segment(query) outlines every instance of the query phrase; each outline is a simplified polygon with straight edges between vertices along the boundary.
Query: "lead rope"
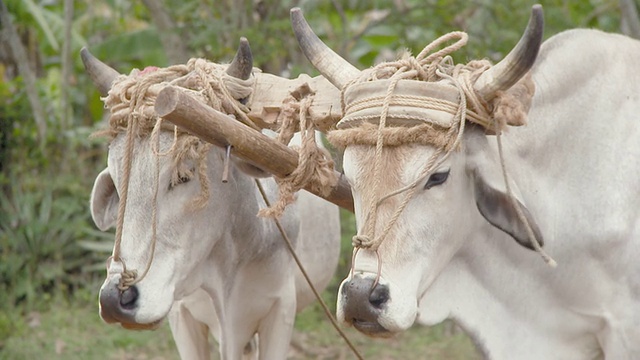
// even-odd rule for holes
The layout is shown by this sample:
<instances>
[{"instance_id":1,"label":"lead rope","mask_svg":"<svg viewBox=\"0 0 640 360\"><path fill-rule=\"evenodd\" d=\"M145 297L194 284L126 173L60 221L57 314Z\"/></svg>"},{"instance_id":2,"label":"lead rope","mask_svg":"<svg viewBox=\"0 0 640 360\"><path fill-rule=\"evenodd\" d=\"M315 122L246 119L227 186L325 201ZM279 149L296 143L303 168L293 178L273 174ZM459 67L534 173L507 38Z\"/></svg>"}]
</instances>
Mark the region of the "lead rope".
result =
<instances>
[{"instance_id":1,"label":"lead rope","mask_svg":"<svg viewBox=\"0 0 640 360\"><path fill-rule=\"evenodd\" d=\"M137 115L133 113L132 114L130 125L127 129L127 133L125 147L124 164L123 175L121 181L122 194L118 205L118 209L116 231L112 256L108 258L107 263L111 261L117 261L122 263L123 269L118 288L122 291L126 290L129 287L124 284L134 278L135 278L135 271L130 271L126 269L126 264L120 255L120 250L122 239L122 234L124 222L124 217L127 203L129 182L134 139L134 134L137 127ZM110 268L108 264L106 268Z\"/></svg>"},{"instance_id":2,"label":"lead rope","mask_svg":"<svg viewBox=\"0 0 640 360\"><path fill-rule=\"evenodd\" d=\"M379 123L376 144L374 166L373 170L374 176L373 193L377 194L380 182L379 175L382 158L382 151L384 143L383 130L386 126L386 122L394 91L399 80L416 76L426 80L432 78L436 75L446 75L439 68L439 63L433 61L451 53L465 45L468 38L467 34L462 32L452 32L436 40L424 48L416 58L405 59L390 78L390 83L383 101L383 106ZM377 200L371 200L363 228L364 234L360 233L354 236L352 240L352 245L357 248L365 248L377 252L379 246L395 223L410 200L419 182L433 171L436 166L436 161L444 149L440 147L431 157L416 181L405 187L384 196ZM391 197L406 191L408 191L400 205L379 236L375 235L378 208L383 201ZM460 93L461 103L456 112L456 116L465 117L466 111L466 100L464 94L459 85L454 81ZM445 159L459 142L464 128L464 121L458 121L458 133L455 144L451 146L445 155ZM454 38L459 38L456 42L432 54L428 54L438 46ZM451 139L457 127L451 127L448 132L447 137ZM344 109L345 105L343 88L341 101ZM375 68L383 68L390 64L381 64ZM354 79L351 84L355 83L358 79ZM377 278L381 275L377 273Z\"/></svg>"},{"instance_id":3,"label":"lead rope","mask_svg":"<svg viewBox=\"0 0 640 360\"><path fill-rule=\"evenodd\" d=\"M149 259L142 274L139 277L136 270L127 270L125 261L120 257L120 250L122 239L122 233L125 213L128 195L128 191L131 163L132 163L133 137L136 127L136 121L132 121L130 126L127 131L127 135L124 161L125 167L123 172L122 185L123 193L120 199L113 256L109 259L120 261L123 265L123 270L118 287L121 291L124 291L142 280L148 273L153 262L157 241L157 219L158 205L157 207L159 189L160 157L165 155L171 152L175 146L175 141L170 149L164 153L160 153L159 148L159 134L163 120L159 118L151 134L151 138L154 142L152 145L152 150L155 155L156 160L155 165L155 175L152 211L152 235L149 255ZM177 129L173 134L177 138ZM135 115L132 120L136 118Z\"/></svg>"},{"instance_id":4,"label":"lead rope","mask_svg":"<svg viewBox=\"0 0 640 360\"><path fill-rule=\"evenodd\" d=\"M444 147L439 148L432 155L416 180L409 185L385 195L377 200L373 201L368 212L365 220L365 224L374 224L366 227L365 234L359 234L353 237L353 246L370 249L377 252L379 246L396 222L416 191L418 185L442 163L460 143L464 132L465 125L465 121L458 121L458 126L451 127L447 134L449 144L453 138L453 143L449 147L446 152ZM383 201L398 194L406 192L405 196L391 218L387 223L379 237L375 233L375 221L369 221L377 217L377 210ZM379 178L379 163L381 159L381 150L383 145L382 130L386 123L386 119L392 96L392 89L400 78L394 78L389 86L389 90L384 100L379 129L375 156L374 169L375 179ZM460 94L460 104L454 118L464 119L466 115L466 99L464 89L458 82L454 82ZM453 78L441 71L437 71L438 75L447 78ZM376 193L379 181L374 181L374 190ZM366 234L372 234L372 237Z\"/></svg>"},{"instance_id":5,"label":"lead rope","mask_svg":"<svg viewBox=\"0 0 640 360\"><path fill-rule=\"evenodd\" d=\"M152 211L152 235L149 255L149 259L142 274L138 276L137 270L127 270L125 261L120 256L125 213L128 200L128 192L133 154L134 138L136 134L138 127L139 116L144 116L144 114L139 113L138 108L139 104L144 104L145 97L149 88L153 85L153 79L146 78L141 81L139 86L134 93L128 106L130 115L130 119L126 131L126 138L123 175L121 181L122 195L119 204L113 255L109 258L118 261L122 263L123 269L118 287L121 291L125 291L133 285L139 282L147 275L153 261L157 240L157 206L159 187L160 157L172 151L177 143L175 141L167 152L160 154L159 149L159 135L162 125L162 119L158 118L151 133L152 150L156 156L154 189ZM174 126L174 136L177 140L177 127Z\"/></svg>"},{"instance_id":6,"label":"lead rope","mask_svg":"<svg viewBox=\"0 0 640 360\"><path fill-rule=\"evenodd\" d=\"M328 307L313 284L306 271L302 263L298 257L292 244L278 217L274 217L273 219L289 251L308 284L329 320L330 320L333 326L347 344L356 357L356 358L361 360L364 359L346 335L340 328ZM254 180L267 207L271 206L261 182L257 179Z\"/></svg>"},{"instance_id":7,"label":"lead rope","mask_svg":"<svg viewBox=\"0 0 640 360\"><path fill-rule=\"evenodd\" d=\"M511 188L508 174L504 158L501 137L501 132L497 132L497 142L501 166L505 183L506 191L519 219L523 224L535 251L538 252L547 265L553 268L557 267L557 262L546 253L542 248L536 236L535 235L527 218L524 214Z\"/></svg>"},{"instance_id":8,"label":"lead rope","mask_svg":"<svg viewBox=\"0 0 640 360\"><path fill-rule=\"evenodd\" d=\"M160 139L159 135L161 128L163 119L159 117L151 134L152 146L152 152L154 153L156 161L155 164L155 170L154 189L152 211L152 235L149 255L149 259L142 274L139 277L134 269L133 273L133 277L128 278L120 285L126 289L141 281L148 273L152 264L154 257L157 241L157 228L158 222L157 218L158 206L159 181L160 173L160 157L165 156L173 151L176 145L176 141L174 141L170 149L163 153L161 153L159 149L160 145ZM177 127L174 127L174 139L178 138Z\"/></svg>"},{"instance_id":9,"label":"lead rope","mask_svg":"<svg viewBox=\"0 0 640 360\"><path fill-rule=\"evenodd\" d=\"M458 127L451 127L447 134L447 139L452 139L455 134L455 139L449 150L440 158L445 149L444 147L440 147L432 155L416 180L407 186L383 196L372 204L365 220L366 225L373 215L374 220L377 216L377 209L386 199L404 192L406 193L402 201L385 227L380 235L376 237L375 232L375 220L373 227L369 226L371 236L359 234L355 235L352 240L352 244L355 248L351 266L350 274L353 275L356 256L359 249L364 248L370 249L376 253L377 265L377 272L371 290L375 289L380 279L382 266L378 248L398 219L415 193L417 186L441 164L459 144L461 140L465 125L465 121L460 121ZM461 103L458 108L455 116L464 119L466 115L466 99L464 95L464 91L460 85L454 82L460 93ZM383 104L383 108L381 118L381 125L385 123L392 94L388 91ZM378 145L382 146L382 130L383 126L379 126L375 165L381 157L378 152ZM376 180L379 176L379 168L374 165L374 172ZM392 81L389 87L390 89L397 83L397 79ZM449 77L448 75L437 71L440 76ZM375 182L375 191L377 192L377 182Z\"/></svg>"}]
</instances>

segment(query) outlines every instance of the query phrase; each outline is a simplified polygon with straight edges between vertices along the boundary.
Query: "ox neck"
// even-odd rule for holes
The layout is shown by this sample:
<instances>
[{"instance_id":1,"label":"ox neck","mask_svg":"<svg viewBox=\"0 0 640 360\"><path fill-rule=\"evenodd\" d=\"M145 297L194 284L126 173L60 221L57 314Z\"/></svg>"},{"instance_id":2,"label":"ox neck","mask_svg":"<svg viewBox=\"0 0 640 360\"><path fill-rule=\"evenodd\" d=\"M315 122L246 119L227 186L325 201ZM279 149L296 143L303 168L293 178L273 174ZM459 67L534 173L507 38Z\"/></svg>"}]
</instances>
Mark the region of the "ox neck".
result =
<instances>
[{"instance_id":1,"label":"ox neck","mask_svg":"<svg viewBox=\"0 0 640 360\"><path fill-rule=\"evenodd\" d=\"M556 295L548 291L548 272L555 271L542 262L535 252L527 250L516 244L510 236L487 224L476 232L474 237L469 239L435 281L420 301L419 323L433 325L449 318L455 320L474 341L478 349L489 359L540 359L553 352L563 359L596 359L599 355L594 338L583 336L588 326L587 318L579 314L569 312L560 308L554 299ZM576 341L568 345L556 336L571 336ZM520 284L517 286L507 286L503 284Z\"/></svg>"}]
</instances>

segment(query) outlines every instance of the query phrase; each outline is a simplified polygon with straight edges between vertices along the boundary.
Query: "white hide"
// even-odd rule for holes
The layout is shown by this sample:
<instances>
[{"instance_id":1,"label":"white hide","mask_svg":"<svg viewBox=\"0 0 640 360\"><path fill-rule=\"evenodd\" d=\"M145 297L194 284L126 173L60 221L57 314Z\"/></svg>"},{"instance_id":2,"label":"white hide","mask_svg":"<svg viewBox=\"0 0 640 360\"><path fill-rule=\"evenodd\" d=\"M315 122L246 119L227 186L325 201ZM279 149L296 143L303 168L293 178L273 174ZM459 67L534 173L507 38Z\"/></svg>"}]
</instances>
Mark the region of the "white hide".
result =
<instances>
[{"instance_id":1,"label":"white hide","mask_svg":"<svg viewBox=\"0 0 640 360\"><path fill-rule=\"evenodd\" d=\"M239 359L256 332L259 337L259 359L286 359L296 310L312 302L308 285L300 280L301 276L273 220L256 217L257 211L265 206L253 178L238 170L233 161L228 183L221 183L224 150L213 147L209 152L207 162L212 194L204 209L189 209L190 202L201 192L198 176L185 183L169 188L171 160L161 157L158 209L157 245L149 273L136 285L139 295L134 319L104 319L109 322L119 322L126 327L153 327L169 315L172 331L182 358L205 359L209 358L206 330L210 330L220 344L220 352L223 359ZM309 272L316 287L321 290L327 285L337 265L340 235L338 207L304 191L299 194L298 201L287 209L281 221ZM148 138L136 139L124 226L121 253L127 268L142 272L149 258L156 158L150 150ZM123 166L124 138L122 133L110 143L107 169L97 177L92 194L92 217L101 230L114 225L119 197L113 190L113 183L120 184ZM121 277L122 263L111 262L101 292L116 285ZM272 178L261 179L272 203L276 200L277 188ZM161 150L168 149L173 139L173 134L161 133Z\"/></svg>"},{"instance_id":2,"label":"white hide","mask_svg":"<svg viewBox=\"0 0 640 360\"><path fill-rule=\"evenodd\" d=\"M640 130L640 43L627 37L590 30L573 30L556 35L544 43L532 72L535 83L535 95L526 126L508 129L502 138L508 171L518 189L517 196L529 210L544 239L545 249L559 264L555 269L546 265L538 254L521 246L508 234L490 224L479 212L475 202L474 175L504 189L495 136L485 136L479 128L467 128L462 150L453 154L440 168L451 170L448 180L443 184L416 194L379 250L382 261L381 283L389 286L390 299L379 315L378 322L392 333L407 330L415 321L432 326L448 318L455 319L477 343L480 350L490 359L640 359ZM366 213L360 193L370 185L362 178L363 170L371 167L373 159L362 146L349 146L344 153L345 173L353 188L359 227ZM415 146L410 149L389 151L407 151L402 162L390 165L398 171L400 180L386 193L412 182L434 150L426 146ZM355 263L356 276L374 277L377 270L376 256L362 249ZM390 213L383 210L377 221L378 228L385 225ZM343 298L340 294L338 301L338 315L344 321Z\"/></svg>"}]
</instances>

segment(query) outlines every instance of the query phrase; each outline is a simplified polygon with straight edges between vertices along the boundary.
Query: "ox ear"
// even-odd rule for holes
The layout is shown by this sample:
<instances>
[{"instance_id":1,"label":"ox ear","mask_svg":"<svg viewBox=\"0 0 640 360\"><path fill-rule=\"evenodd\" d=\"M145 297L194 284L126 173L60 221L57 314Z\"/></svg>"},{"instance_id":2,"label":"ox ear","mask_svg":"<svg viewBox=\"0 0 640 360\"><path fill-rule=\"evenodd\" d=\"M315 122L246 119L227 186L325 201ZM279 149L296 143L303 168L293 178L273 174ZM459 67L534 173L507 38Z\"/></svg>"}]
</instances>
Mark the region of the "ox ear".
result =
<instances>
[{"instance_id":1,"label":"ox ear","mask_svg":"<svg viewBox=\"0 0 640 360\"><path fill-rule=\"evenodd\" d=\"M522 246L534 250L533 242L529 237L524 224L520 219L515 206L519 207L534 233L541 246L543 245L543 239L539 227L524 203L520 192L515 184L510 183L510 187L515 199L515 204L507 193L502 170L498 159L491 154L488 142L485 134L468 139L466 148L468 163L468 170L472 178L474 187L475 201L480 214L491 224L510 235Z\"/></svg>"},{"instance_id":2,"label":"ox ear","mask_svg":"<svg viewBox=\"0 0 640 360\"><path fill-rule=\"evenodd\" d=\"M105 231L114 225L116 221L119 201L119 197L117 193L115 185L107 168L99 174L94 183L91 195L90 205L92 217L96 225L100 230Z\"/></svg>"},{"instance_id":3,"label":"ox ear","mask_svg":"<svg viewBox=\"0 0 640 360\"><path fill-rule=\"evenodd\" d=\"M235 163L238 169L244 173L252 177L257 178L263 178L272 177L272 174L253 164L244 160L236 159ZM265 135L273 139L277 138L277 133L268 129L264 129L260 131Z\"/></svg>"}]
</instances>

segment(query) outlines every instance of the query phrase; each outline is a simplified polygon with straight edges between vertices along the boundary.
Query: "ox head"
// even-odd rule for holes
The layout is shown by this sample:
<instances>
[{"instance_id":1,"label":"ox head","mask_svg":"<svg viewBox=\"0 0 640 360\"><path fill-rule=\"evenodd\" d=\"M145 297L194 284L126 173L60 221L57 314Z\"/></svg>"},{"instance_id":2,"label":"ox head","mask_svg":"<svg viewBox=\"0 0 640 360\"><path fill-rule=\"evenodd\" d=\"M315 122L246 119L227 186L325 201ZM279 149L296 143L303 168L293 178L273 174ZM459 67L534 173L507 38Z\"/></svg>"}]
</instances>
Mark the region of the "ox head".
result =
<instances>
[{"instance_id":1,"label":"ox head","mask_svg":"<svg viewBox=\"0 0 640 360\"><path fill-rule=\"evenodd\" d=\"M343 159L344 173L351 186L354 197L357 223L360 230L373 221L374 233L383 233L387 224L393 223L375 251L365 248L354 251L353 270L339 288L337 315L340 321L352 324L367 335L388 336L409 328L418 316L418 304L438 276L465 244L477 232L487 228L501 230L526 248L533 248L524 226L516 213L516 206L524 213L540 241L540 234L517 189L513 191L517 200L513 203L506 192L499 158L492 149L484 129L478 126L468 125L458 151L454 151L421 181L397 219L392 219L404 200L403 193L380 200L386 195L415 183L430 158L436 156L437 147L426 144L412 143L386 147L377 155L375 144L346 144ZM500 62L483 73L475 82L474 89L480 98L489 102L498 92L508 90L528 72L535 60L541 43L543 24L541 6L534 6L527 30L516 47ZM301 49L318 70L338 88L343 89L346 102L353 93L354 80L360 76L361 72L322 43L305 21L299 9L294 9L291 14L293 27ZM374 172L376 160L384 167L383 171ZM378 206L374 214L370 205L377 202ZM376 131L377 126L371 126L371 131Z\"/></svg>"},{"instance_id":2,"label":"ox head","mask_svg":"<svg viewBox=\"0 0 640 360\"><path fill-rule=\"evenodd\" d=\"M228 190L242 187L236 168L232 166L228 183L221 185L224 153L223 149L211 148L191 135L181 134L175 139L173 131L160 131L158 139L142 131L139 125L139 133L134 135L127 198L118 257L108 261L107 277L101 289L99 299L101 316L107 323L118 323L127 328L145 329L155 327L166 317L175 299L179 299L199 287L203 276L215 278L216 274L206 274L199 268L219 243L207 240L223 238L228 225L240 221L227 205L238 203L237 195ZM98 228L104 231L116 225L119 205L123 196L127 133L119 131L109 144L108 167L97 176L91 195L91 214ZM106 97L120 75L114 70L91 55L87 50L83 49L81 55L87 71L102 95ZM227 68L227 74L242 79L248 79L252 70L251 52L244 38L234 60ZM130 287L119 287L124 270L135 270L140 277L149 262L151 267L141 280ZM204 177L212 180L207 190L210 200L197 205L193 200L202 199ZM153 211L157 214L155 244L153 233ZM177 143L178 149L166 156L156 156L166 152ZM248 234L232 234L228 236L242 236ZM157 197L153 193L157 187ZM248 211L258 212L257 208ZM243 231L250 232L248 227Z\"/></svg>"}]
</instances>

